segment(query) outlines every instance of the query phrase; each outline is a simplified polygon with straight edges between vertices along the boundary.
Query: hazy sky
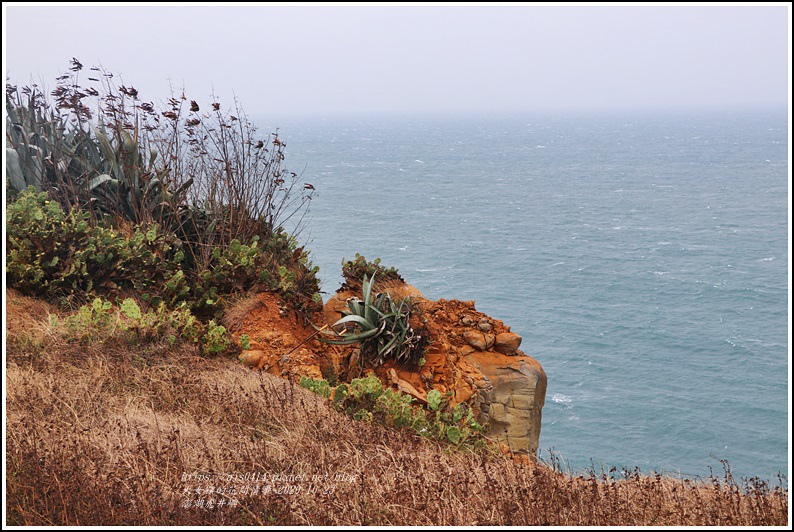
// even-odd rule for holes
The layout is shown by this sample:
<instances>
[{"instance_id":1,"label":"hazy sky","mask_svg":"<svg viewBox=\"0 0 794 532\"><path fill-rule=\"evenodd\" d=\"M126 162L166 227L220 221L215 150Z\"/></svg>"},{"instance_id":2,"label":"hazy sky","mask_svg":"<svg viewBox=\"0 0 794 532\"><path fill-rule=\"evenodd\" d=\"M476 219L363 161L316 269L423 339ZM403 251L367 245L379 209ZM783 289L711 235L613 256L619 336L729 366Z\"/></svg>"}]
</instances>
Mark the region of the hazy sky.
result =
<instances>
[{"instance_id":1,"label":"hazy sky","mask_svg":"<svg viewBox=\"0 0 794 532\"><path fill-rule=\"evenodd\" d=\"M3 4L4 66L14 84L44 81L50 88L74 55L87 67L100 64L137 88L145 100L164 100L169 94L169 79L195 99L206 102L212 88L225 101L235 93L249 114L299 114L450 112L495 112L528 110L631 109L720 106L785 106L789 101L790 10L786 5L694 7L690 6L451 6L270 6L266 5L120 6L48 6Z\"/></svg>"}]
</instances>

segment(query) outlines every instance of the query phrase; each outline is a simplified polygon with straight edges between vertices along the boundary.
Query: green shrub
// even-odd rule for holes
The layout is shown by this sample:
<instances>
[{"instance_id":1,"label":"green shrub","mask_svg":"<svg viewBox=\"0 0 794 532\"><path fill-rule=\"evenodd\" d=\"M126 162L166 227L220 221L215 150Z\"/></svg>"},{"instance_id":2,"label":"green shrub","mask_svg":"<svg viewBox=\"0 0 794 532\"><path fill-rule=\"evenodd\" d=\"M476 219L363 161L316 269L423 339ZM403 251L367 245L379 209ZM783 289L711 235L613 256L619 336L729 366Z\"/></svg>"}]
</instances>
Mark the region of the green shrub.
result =
<instances>
[{"instance_id":1,"label":"green shrub","mask_svg":"<svg viewBox=\"0 0 794 532\"><path fill-rule=\"evenodd\" d=\"M211 320L207 326L205 334L202 337L202 348L205 353L213 355L221 352L227 349L230 344L225 326L217 325L214 320Z\"/></svg>"},{"instance_id":2,"label":"green shrub","mask_svg":"<svg viewBox=\"0 0 794 532\"><path fill-rule=\"evenodd\" d=\"M130 235L115 228L92 224L88 214L74 208L65 213L57 202L51 201L45 192L37 193L31 186L7 206L7 282L22 293L43 296L52 301L62 299L71 300L75 295L90 294L109 296L128 290L175 302L186 296L188 289L180 272L180 261L183 257L176 242L154 225L148 228L138 228Z\"/></svg>"},{"instance_id":3,"label":"green shrub","mask_svg":"<svg viewBox=\"0 0 794 532\"><path fill-rule=\"evenodd\" d=\"M210 319L221 314L227 297L251 290L276 290L299 311L318 310L313 298L319 289L316 266L312 268L304 251L292 245L283 233L261 247L257 237L247 246L235 240L225 251L215 247L212 268L188 277L183 269L184 253L178 240L160 230L159 226L124 228L107 227L91 220L89 214L74 208L66 212L44 192L38 194L32 187L19 194L15 200L7 205L7 282L24 294L43 296L51 301L67 303L77 296L96 295L112 298L130 290L140 294L141 299L155 307L163 301L170 308L177 308L183 302L188 302L196 315ZM264 280L268 268L282 273Z\"/></svg>"},{"instance_id":4,"label":"green shrub","mask_svg":"<svg viewBox=\"0 0 794 532\"><path fill-rule=\"evenodd\" d=\"M113 304L100 298L95 298L91 304L84 305L79 308L77 312L67 317L65 321L65 325L69 335L68 340L75 340L85 344L112 335L117 328L118 324L117 316L112 312Z\"/></svg>"},{"instance_id":5,"label":"green shrub","mask_svg":"<svg viewBox=\"0 0 794 532\"><path fill-rule=\"evenodd\" d=\"M241 349L245 350L249 350L251 346L249 336L246 334L242 334L240 337L240 343Z\"/></svg>"},{"instance_id":6,"label":"green shrub","mask_svg":"<svg viewBox=\"0 0 794 532\"><path fill-rule=\"evenodd\" d=\"M354 379L348 384L339 385L332 391L327 381L301 377L299 385L327 399L331 396L335 408L343 411L356 420L367 422L376 421L388 427L410 430L421 436L447 442L458 447L476 447L485 445L484 435L487 428L475 421L472 410L462 403L451 407L438 390L431 390L428 394L428 410L417 404L412 396L385 387L375 375L371 374L363 378Z\"/></svg>"},{"instance_id":7,"label":"green shrub","mask_svg":"<svg viewBox=\"0 0 794 532\"><path fill-rule=\"evenodd\" d=\"M200 271L206 267L207 252L216 247L226 248L235 237L246 242L256 235L267 239L290 221L296 222L296 231L300 230L308 205L314 194L314 185L300 182L301 176L285 169L285 143L274 133L263 138L237 102L227 108L217 101L209 102L203 112L197 101L174 95L160 108L144 100L136 88L116 85L111 72L95 67L86 87L81 87L83 64L73 58L66 74L57 78L54 90L48 95L36 86L19 88L10 83L6 85L8 189L19 192L32 185L38 191L48 191L67 211L75 206L89 210L96 217L120 217L134 223L158 223L187 243L193 268Z\"/></svg>"},{"instance_id":8,"label":"green shrub","mask_svg":"<svg viewBox=\"0 0 794 532\"><path fill-rule=\"evenodd\" d=\"M68 340L85 344L114 337L136 345L145 342L157 342L166 337L172 345L180 338L191 343L200 345L203 353L213 355L223 352L230 346L229 336L225 328L212 321L205 325L193 315L187 305L183 303L178 309L169 310L162 301L157 308L143 313L135 300L127 298L118 306L104 299L97 297L89 304L84 305L64 320Z\"/></svg>"},{"instance_id":9,"label":"green shrub","mask_svg":"<svg viewBox=\"0 0 794 532\"><path fill-rule=\"evenodd\" d=\"M187 304L183 302L177 309L169 309L162 301L156 308L143 313L139 319L133 319L128 327L136 336L145 341L152 341L162 337L173 338L172 345L178 337L195 344L200 344L205 334L206 326L192 314Z\"/></svg>"},{"instance_id":10,"label":"green shrub","mask_svg":"<svg viewBox=\"0 0 794 532\"><path fill-rule=\"evenodd\" d=\"M377 399L383 392L383 386L380 380L374 375L371 374L362 378L353 379L350 384L348 395L353 401L373 405Z\"/></svg>"},{"instance_id":11,"label":"green shrub","mask_svg":"<svg viewBox=\"0 0 794 532\"><path fill-rule=\"evenodd\" d=\"M349 392L349 388L347 384L341 384L336 386L333 393L333 402L338 405L348 396Z\"/></svg>"},{"instance_id":12,"label":"green shrub","mask_svg":"<svg viewBox=\"0 0 794 532\"><path fill-rule=\"evenodd\" d=\"M308 377L302 376L298 385L324 398L328 399L331 394L331 390L327 381L323 379L321 380L314 380Z\"/></svg>"},{"instance_id":13,"label":"green shrub","mask_svg":"<svg viewBox=\"0 0 794 532\"><path fill-rule=\"evenodd\" d=\"M122 303L120 307L120 311L129 318L133 320L140 320L142 316L140 308L136 302L130 298L126 298Z\"/></svg>"},{"instance_id":14,"label":"green shrub","mask_svg":"<svg viewBox=\"0 0 794 532\"><path fill-rule=\"evenodd\" d=\"M431 411L437 411L441 405L442 401L442 397L441 393L437 390L433 389L434 390L429 391L427 397L428 405Z\"/></svg>"},{"instance_id":15,"label":"green shrub","mask_svg":"<svg viewBox=\"0 0 794 532\"><path fill-rule=\"evenodd\" d=\"M404 393L396 392L391 389L386 389L377 399L373 410L384 415L386 425L398 428L403 427L413 427L417 417L416 411L412 406L414 398Z\"/></svg>"},{"instance_id":16,"label":"green shrub","mask_svg":"<svg viewBox=\"0 0 794 532\"><path fill-rule=\"evenodd\" d=\"M74 58L67 74L58 78L51 103L40 89L7 84L7 199L16 206L8 216L9 283L24 293L43 293L51 300L82 294L111 296L132 290L154 306L164 301L171 309L188 300L194 313L206 321L220 316L227 296L255 289L276 290L293 308L303 313L320 309L319 282L306 252L284 228L288 220L299 231L315 187L300 183L300 176L283 167L285 144L276 133L261 139L238 103L222 110L220 102L211 102L202 114L198 103L183 96L170 98L164 110L144 101L132 86L115 86L111 73L97 67L93 86L82 89L77 80L83 65ZM33 197L36 192L49 193L40 200ZM29 185L35 193L23 197Z\"/></svg>"},{"instance_id":17,"label":"green shrub","mask_svg":"<svg viewBox=\"0 0 794 532\"><path fill-rule=\"evenodd\" d=\"M371 262L367 261L365 257L356 252L354 260L348 261L342 258L342 275L345 280L340 289L342 291L347 290L355 292L362 290L362 284L361 279L373 278L377 276L381 283L396 281L404 282L397 269L393 267L387 268L381 265L381 259L377 258Z\"/></svg>"}]
</instances>

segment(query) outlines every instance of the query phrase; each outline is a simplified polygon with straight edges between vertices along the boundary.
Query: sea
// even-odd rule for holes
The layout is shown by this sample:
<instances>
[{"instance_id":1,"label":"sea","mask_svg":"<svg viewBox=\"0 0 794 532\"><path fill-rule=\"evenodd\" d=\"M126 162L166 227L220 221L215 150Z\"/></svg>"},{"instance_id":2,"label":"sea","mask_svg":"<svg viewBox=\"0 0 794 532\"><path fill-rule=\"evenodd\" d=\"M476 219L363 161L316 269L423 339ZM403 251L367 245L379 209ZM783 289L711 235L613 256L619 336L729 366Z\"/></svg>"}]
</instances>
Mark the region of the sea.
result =
<instances>
[{"instance_id":1,"label":"sea","mask_svg":"<svg viewBox=\"0 0 794 532\"><path fill-rule=\"evenodd\" d=\"M724 475L726 466L735 479L756 477L776 483L789 469L789 374L790 370L788 110L736 110L490 115L346 117L304 117L254 120L286 141L286 165L317 190L299 240L309 248L327 299L340 286L342 261L358 254L394 267L429 298L475 300L477 309L503 321L524 338L521 349L538 360L549 377L539 444L541 460L558 461L571 472L630 469L696 478Z\"/></svg>"}]
</instances>

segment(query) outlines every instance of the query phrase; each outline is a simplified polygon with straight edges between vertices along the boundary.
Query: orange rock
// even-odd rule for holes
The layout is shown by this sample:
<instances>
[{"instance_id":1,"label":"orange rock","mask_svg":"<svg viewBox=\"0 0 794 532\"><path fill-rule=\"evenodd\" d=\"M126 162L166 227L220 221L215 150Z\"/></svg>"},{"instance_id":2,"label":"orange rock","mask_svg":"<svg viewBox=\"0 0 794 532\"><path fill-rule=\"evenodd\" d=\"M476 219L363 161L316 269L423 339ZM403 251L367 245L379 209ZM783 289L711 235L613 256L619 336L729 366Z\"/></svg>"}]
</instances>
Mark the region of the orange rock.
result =
<instances>
[{"instance_id":1,"label":"orange rock","mask_svg":"<svg viewBox=\"0 0 794 532\"><path fill-rule=\"evenodd\" d=\"M495 339L494 335L478 331L470 330L466 330L463 335L466 342L471 346L480 351L484 351L491 348L494 345Z\"/></svg>"},{"instance_id":2,"label":"orange rock","mask_svg":"<svg viewBox=\"0 0 794 532\"><path fill-rule=\"evenodd\" d=\"M517 351L522 341L522 337L516 333L508 332L496 334L494 346L494 350L507 355L512 355Z\"/></svg>"},{"instance_id":3,"label":"orange rock","mask_svg":"<svg viewBox=\"0 0 794 532\"><path fill-rule=\"evenodd\" d=\"M261 350L245 350L237 357L244 365L249 366L257 366L260 360L265 356L265 352Z\"/></svg>"}]
</instances>

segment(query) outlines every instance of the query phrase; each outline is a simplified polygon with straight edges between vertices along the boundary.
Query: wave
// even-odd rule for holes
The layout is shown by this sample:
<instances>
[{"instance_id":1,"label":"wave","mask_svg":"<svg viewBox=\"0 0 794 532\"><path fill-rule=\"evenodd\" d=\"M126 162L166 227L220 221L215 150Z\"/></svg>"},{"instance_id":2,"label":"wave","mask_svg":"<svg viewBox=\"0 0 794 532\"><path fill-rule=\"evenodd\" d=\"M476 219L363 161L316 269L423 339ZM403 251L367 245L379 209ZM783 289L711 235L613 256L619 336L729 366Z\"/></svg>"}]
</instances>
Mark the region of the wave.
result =
<instances>
[{"instance_id":1,"label":"wave","mask_svg":"<svg viewBox=\"0 0 794 532\"><path fill-rule=\"evenodd\" d=\"M569 396L563 394L557 393L552 396L551 400L556 403L569 404L573 403L572 402L572 398Z\"/></svg>"}]
</instances>

